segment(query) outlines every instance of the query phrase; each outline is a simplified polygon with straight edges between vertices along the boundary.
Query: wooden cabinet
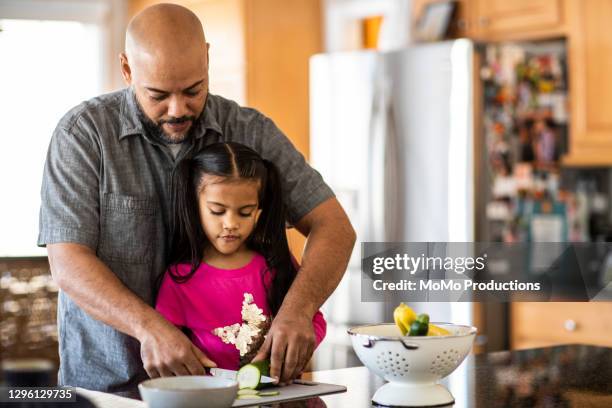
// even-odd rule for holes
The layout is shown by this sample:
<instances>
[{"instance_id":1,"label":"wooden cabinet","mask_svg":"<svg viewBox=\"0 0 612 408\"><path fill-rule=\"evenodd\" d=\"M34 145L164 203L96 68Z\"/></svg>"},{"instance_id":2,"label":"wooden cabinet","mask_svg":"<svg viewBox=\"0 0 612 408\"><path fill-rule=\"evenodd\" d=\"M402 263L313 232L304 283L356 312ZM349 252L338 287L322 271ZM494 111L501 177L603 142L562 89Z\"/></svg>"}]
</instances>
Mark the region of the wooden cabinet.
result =
<instances>
[{"instance_id":1,"label":"wooden cabinet","mask_svg":"<svg viewBox=\"0 0 612 408\"><path fill-rule=\"evenodd\" d=\"M566 2L574 0L458 0L454 23L450 28L453 37L466 37L482 41L496 41L519 40L557 37L565 35L565 27ZM413 0L413 10L416 20L420 17L428 5L442 0Z\"/></svg>"},{"instance_id":2,"label":"wooden cabinet","mask_svg":"<svg viewBox=\"0 0 612 408\"><path fill-rule=\"evenodd\" d=\"M562 26L563 20L562 0L478 0L467 3L469 7L473 7L472 16L472 32L475 37L491 41L549 36L556 34Z\"/></svg>"},{"instance_id":3,"label":"wooden cabinet","mask_svg":"<svg viewBox=\"0 0 612 408\"><path fill-rule=\"evenodd\" d=\"M309 57L323 51L322 26L322 16L320 0L297 1L277 0L245 0L246 34L247 104L272 118L291 140L297 149L308 159L309 154ZM300 260L305 242L304 237L294 229L290 229L288 235L289 245L294 255Z\"/></svg>"},{"instance_id":4,"label":"wooden cabinet","mask_svg":"<svg viewBox=\"0 0 612 408\"><path fill-rule=\"evenodd\" d=\"M464 28L462 34L483 42L522 40L534 40L550 38L565 38L567 43L570 117L569 151L562 161L565 166L612 166L612 75L612 4L611 0L512 0L460 0L459 5L459 19L465 21L458 26Z\"/></svg>"},{"instance_id":5,"label":"wooden cabinet","mask_svg":"<svg viewBox=\"0 0 612 408\"><path fill-rule=\"evenodd\" d=\"M602 302L590 302L576 303L572 302L556 303L526 303L512 303L510 309L511 333L511 345L513 349L539 347L557 344L579 343L612 346L612 303Z\"/></svg>"},{"instance_id":6,"label":"wooden cabinet","mask_svg":"<svg viewBox=\"0 0 612 408\"><path fill-rule=\"evenodd\" d=\"M612 166L612 75L612 9L612 0L516 0L512 1L496 0L464 0L459 4L466 9L462 12L468 19L466 35L481 41L532 40L559 37L566 38L568 62L570 127L569 136L569 152L562 160L564 166Z\"/></svg>"},{"instance_id":7,"label":"wooden cabinet","mask_svg":"<svg viewBox=\"0 0 612 408\"><path fill-rule=\"evenodd\" d=\"M247 89L247 104L270 116L281 129L289 136L296 147L308 158L309 152L309 57L323 51L323 45L320 2L316 0L300 1L274 0L245 0L246 35Z\"/></svg>"},{"instance_id":8,"label":"wooden cabinet","mask_svg":"<svg viewBox=\"0 0 612 408\"><path fill-rule=\"evenodd\" d=\"M568 156L564 158L564 164L582 166L612 166L612 5L610 0L589 0L580 2L573 0L568 23L570 31L568 38L569 71L571 103L570 144L570 151Z\"/></svg>"}]
</instances>

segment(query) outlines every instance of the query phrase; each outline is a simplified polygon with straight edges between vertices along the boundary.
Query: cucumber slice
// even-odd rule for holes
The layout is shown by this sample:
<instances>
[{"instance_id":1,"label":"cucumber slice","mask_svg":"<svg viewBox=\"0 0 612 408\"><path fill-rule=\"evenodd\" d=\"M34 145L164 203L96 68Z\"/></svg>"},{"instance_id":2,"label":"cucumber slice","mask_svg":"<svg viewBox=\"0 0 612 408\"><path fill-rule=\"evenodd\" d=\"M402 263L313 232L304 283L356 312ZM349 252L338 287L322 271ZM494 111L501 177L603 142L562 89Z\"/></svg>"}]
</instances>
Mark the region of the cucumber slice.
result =
<instances>
[{"instance_id":1,"label":"cucumber slice","mask_svg":"<svg viewBox=\"0 0 612 408\"><path fill-rule=\"evenodd\" d=\"M281 393L278 391L259 391L252 389L242 389L238 391L237 399L256 399L264 397L270 397L279 395Z\"/></svg>"},{"instance_id":2,"label":"cucumber slice","mask_svg":"<svg viewBox=\"0 0 612 408\"><path fill-rule=\"evenodd\" d=\"M240 395L235 398L239 400L254 399L258 399L262 398L261 396L254 394L250 395Z\"/></svg>"},{"instance_id":3,"label":"cucumber slice","mask_svg":"<svg viewBox=\"0 0 612 408\"><path fill-rule=\"evenodd\" d=\"M275 396L279 395L280 392L278 391L263 391L258 393L258 394L260 397L264 397Z\"/></svg>"},{"instance_id":4,"label":"cucumber slice","mask_svg":"<svg viewBox=\"0 0 612 408\"><path fill-rule=\"evenodd\" d=\"M240 389L237 394L238 395L258 395L259 393L259 391L252 389Z\"/></svg>"},{"instance_id":5,"label":"cucumber slice","mask_svg":"<svg viewBox=\"0 0 612 408\"><path fill-rule=\"evenodd\" d=\"M238 370L237 377L237 381L239 385L239 389L257 389L262 387L261 376L269 376L269 361L258 361L260 362L251 363L244 366Z\"/></svg>"}]
</instances>

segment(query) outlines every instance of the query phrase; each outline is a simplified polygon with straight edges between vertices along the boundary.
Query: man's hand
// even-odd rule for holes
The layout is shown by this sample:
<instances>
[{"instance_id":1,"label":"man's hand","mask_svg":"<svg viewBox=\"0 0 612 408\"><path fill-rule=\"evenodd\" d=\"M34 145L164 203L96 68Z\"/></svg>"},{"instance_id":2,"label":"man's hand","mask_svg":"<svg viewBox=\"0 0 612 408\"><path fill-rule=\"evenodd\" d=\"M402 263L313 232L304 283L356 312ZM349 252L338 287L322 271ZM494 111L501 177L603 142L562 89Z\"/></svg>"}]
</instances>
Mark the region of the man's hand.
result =
<instances>
[{"instance_id":1,"label":"man's hand","mask_svg":"<svg viewBox=\"0 0 612 408\"><path fill-rule=\"evenodd\" d=\"M308 237L300 269L286 296L278 313L274 320L264 343L253 361L258 361L271 358L271 376L278 378L281 383L285 383L299 376L314 352L315 340L312 318L319 308L338 285L346 269L356 237L348 218L336 198L330 198L317 206L295 224L296 228L304 235Z\"/></svg>"},{"instance_id":2,"label":"man's hand","mask_svg":"<svg viewBox=\"0 0 612 408\"><path fill-rule=\"evenodd\" d=\"M299 376L311 357L315 347L315 335L311 319L304 315L299 315L287 316L288 314L281 311L274 319L264 342L258 352L253 361L257 361L270 359L270 377L278 379L281 384L288 383Z\"/></svg>"},{"instance_id":3,"label":"man's hand","mask_svg":"<svg viewBox=\"0 0 612 408\"><path fill-rule=\"evenodd\" d=\"M148 328L139 338L141 345L141 357L145 369L150 378L171 376L176 375L203 375L205 372L205 367L216 367L216 364L211 360L189 340L187 336L169 322L160 320L156 322L154 327Z\"/></svg>"}]
</instances>

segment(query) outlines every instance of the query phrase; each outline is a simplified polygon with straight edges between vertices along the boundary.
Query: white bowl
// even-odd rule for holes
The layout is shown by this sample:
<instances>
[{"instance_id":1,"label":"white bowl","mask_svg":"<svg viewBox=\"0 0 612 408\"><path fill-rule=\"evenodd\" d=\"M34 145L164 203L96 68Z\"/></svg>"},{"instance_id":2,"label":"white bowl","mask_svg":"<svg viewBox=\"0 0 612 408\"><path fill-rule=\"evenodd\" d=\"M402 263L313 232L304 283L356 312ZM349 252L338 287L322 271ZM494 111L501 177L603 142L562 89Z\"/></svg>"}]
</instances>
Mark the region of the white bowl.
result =
<instances>
[{"instance_id":1,"label":"white bowl","mask_svg":"<svg viewBox=\"0 0 612 408\"><path fill-rule=\"evenodd\" d=\"M231 407L237 395L238 387L238 383L234 380L209 376L178 376L174 377L165 377L152 379L144 381L138 386L141 397L147 403L150 408L197 408L205 406L209 408L224 408Z\"/></svg>"},{"instance_id":2,"label":"white bowl","mask_svg":"<svg viewBox=\"0 0 612 408\"><path fill-rule=\"evenodd\" d=\"M403 336L395 324L380 324L360 326L348 329L353 347L361 362L373 372L389 382L378 390L372 399L376 404L392 406L429 406L453 403L454 399L447 390L435 382L447 376L458 367L470 351L477 331L475 327L434 322L432 323L447 330L452 334L445 336Z\"/></svg>"}]
</instances>

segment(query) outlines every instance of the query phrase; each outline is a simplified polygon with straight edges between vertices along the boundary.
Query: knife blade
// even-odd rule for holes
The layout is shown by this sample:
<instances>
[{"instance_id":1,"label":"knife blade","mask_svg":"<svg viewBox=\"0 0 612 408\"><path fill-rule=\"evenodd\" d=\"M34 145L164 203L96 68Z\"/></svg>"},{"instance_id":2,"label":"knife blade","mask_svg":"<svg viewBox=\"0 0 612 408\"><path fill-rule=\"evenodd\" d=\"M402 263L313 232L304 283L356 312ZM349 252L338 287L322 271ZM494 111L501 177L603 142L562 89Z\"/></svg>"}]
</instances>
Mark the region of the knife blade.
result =
<instances>
[{"instance_id":1,"label":"knife blade","mask_svg":"<svg viewBox=\"0 0 612 408\"><path fill-rule=\"evenodd\" d=\"M238 379L237 378L237 370L232 370L220 368L210 368L208 370L210 374L216 377L234 380ZM267 376L261 376L260 383L273 383L276 381L272 378Z\"/></svg>"}]
</instances>

